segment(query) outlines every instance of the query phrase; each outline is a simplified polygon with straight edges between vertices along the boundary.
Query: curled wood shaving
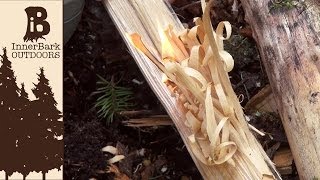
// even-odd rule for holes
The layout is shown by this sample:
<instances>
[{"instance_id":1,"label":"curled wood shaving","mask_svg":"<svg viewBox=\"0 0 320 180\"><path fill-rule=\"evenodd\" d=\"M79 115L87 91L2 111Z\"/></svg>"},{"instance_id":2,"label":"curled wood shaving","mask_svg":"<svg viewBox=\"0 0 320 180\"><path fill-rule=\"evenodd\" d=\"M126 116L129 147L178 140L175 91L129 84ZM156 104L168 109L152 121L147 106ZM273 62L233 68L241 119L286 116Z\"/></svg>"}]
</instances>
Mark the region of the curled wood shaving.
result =
<instances>
[{"instance_id":1,"label":"curled wood shaving","mask_svg":"<svg viewBox=\"0 0 320 180\"><path fill-rule=\"evenodd\" d=\"M232 57L228 52L224 50L223 41L229 39L231 35L231 23L224 21L219 23L215 31L212 28L210 17L210 10L213 1L205 2L205 0L201 0L203 11L203 17L194 19L196 26L190 29L187 29L177 36L170 27L159 34L162 40L162 59L155 64L161 69L164 74L163 82L167 84L172 93L183 105L186 119L185 124L192 132L189 137L190 144L192 151L199 161L207 165L218 165L226 163L235 168L236 161L245 161L249 170L245 177L254 177L260 179L266 175L270 175L268 167L261 163L259 153L252 150L246 132L248 132L248 125L239 119L243 119L244 115L238 100L235 96L227 73L233 69L234 61ZM141 40L137 41L136 34L132 34L131 39L134 46L150 58L145 46L141 44Z\"/></svg>"},{"instance_id":2,"label":"curled wood shaving","mask_svg":"<svg viewBox=\"0 0 320 180\"><path fill-rule=\"evenodd\" d=\"M102 147L101 151L110 153L111 154L115 155L115 156L107 161L109 164L113 164L120 161L126 157L123 155L118 155L118 149L115 147L111 146L107 146L103 148Z\"/></svg>"},{"instance_id":3,"label":"curled wood shaving","mask_svg":"<svg viewBox=\"0 0 320 180\"><path fill-rule=\"evenodd\" d=\"M113 164L120 161L126 157L123 155L117 155L112 158L108 160L109 165L110 164Z\"/></svg>"},{"instance_id":4,"label":"curled wood shaving","mask_svg":"<svg viewBox=\"0 0 320 180\"><path fill-rule=\"evenodd\" d=\"M118 151L116 147L110 146L105 146L105 147L101 149L101 151L110 153L114 155L118 154Z\"/></svg>"},{"instance_id":5,"label":"curled wood shaving","mask_svg":"<svg viewBox=\"0 0 320 180\"><path fill-rule=\"evenodd\" d=\"M192 148L199 160L207 165L222 164L226 162L233 164L232 157L237 150L237 144L230 139L230 133L235 132L228 129L235 124L230 123L230 114L234 112L220 79L216 61L223 61L224 65L224 70L228 72L233 68L233 59L231 55L223 49L223 40L228 39L231 35L231 26L229 22L220 22L215 32L212 30L208 32L208 18L203 17L203 19L197 18L195 21L197 25L190 30L186 29L183 33L178 36L173 32L170 26L164 32L160 32L160 37L162 41L162 61L155 64L166 74L162 81L171 81L174 87L173 90L178 99L183 99L185 108L187 109L185 124L191 129L193 133L189 138L192 144ZM140 38L136 33L131 36L132 43L149 58L154 61L146 47L143 44ZM223 36L223 30L226 30L226 37ZM205 15L208 8L206 7Z\"/></svg>"}]
</instances>

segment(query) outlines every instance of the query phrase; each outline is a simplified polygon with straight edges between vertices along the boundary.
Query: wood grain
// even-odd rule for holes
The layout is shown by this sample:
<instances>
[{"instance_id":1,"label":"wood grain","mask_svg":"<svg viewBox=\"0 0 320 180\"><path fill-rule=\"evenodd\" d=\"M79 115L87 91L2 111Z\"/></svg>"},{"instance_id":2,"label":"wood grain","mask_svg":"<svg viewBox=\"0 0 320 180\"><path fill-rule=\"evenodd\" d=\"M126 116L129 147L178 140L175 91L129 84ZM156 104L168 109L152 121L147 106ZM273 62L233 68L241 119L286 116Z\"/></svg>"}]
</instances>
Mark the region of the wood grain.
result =
<instances>
[{"instance_id":1,"label":"wood grain","mask_svg":"<svg viewBox=\"0 0 320 180\"><path fill-rule=\"evenodd\" d=\"M273 174L280 179L270 159L268 158L260 145L251 133L244 118L240 122L246 126L244 130L250 144L248 148L252 153L245 156L237 152L235 155L235 167L226 164L212 166L208 166L202 163L196 158L191 150L191 146L187 138L193 133L184 125L185 116L175 98L171 97L171 93L161 79L162 74L158 68L144 55L137 51L130 42L127 35L132 33L136 33L140 34L144 42L154 55L159 58L161 50L161 44L158 32L160 30L164 30L169 24L173 26L173 30L178 34L185 28L168 5L161 0L104 0L103 2L124 40L128 48L152 89L160 100L175 124L190 154L204 179L214 180L219 179L274 179ZM236 97L235 93L233 97Z\"/></svg>"},{"instance_id":2,"label":"wood grain","mask_svg":"<svg viewBox=\"0 0 320 180\"><path fill-rule=\"evenodd\" d=\"M283 7L273 8L274 1L264 0L241 0L246 14L246 19L252 27L254 37L259 47L260 52L272 89L276 102L289 142L298 171L299 175L301 179L307 179L320 178L320 9L319 2L312 0L299 1L300 3L291 8Z\"/></svg>"}]
</instances>

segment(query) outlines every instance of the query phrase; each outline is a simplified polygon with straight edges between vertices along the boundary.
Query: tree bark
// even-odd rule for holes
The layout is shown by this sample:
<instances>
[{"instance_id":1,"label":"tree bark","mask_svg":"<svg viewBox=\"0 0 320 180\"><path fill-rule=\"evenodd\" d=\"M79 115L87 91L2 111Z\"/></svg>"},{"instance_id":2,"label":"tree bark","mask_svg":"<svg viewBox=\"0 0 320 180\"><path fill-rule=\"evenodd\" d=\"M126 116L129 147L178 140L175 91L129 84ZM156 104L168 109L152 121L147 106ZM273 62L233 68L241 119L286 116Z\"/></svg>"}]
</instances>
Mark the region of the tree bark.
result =
<instances>
[{"instance_id":1,"label":"tree bark","mask_svg":"<svg viewBox=\"0 0 320 180\"><path fill-rule=\"evenodd\" d=\"M294 158L300 178L303 179L320 179L320 4L317 0L306 0L302 3L294 4L290 0L286 5L283 1L261 0L241 0L244 9L246 14L246 19L252 28L254 37L257 42L260 52L276 101L277 107L283 123Z\"/></svg>"},{"instance_id":2,"label":"tree bark","mask_svg":"<svg viewBox=\"0 0 320 180\"><path fill-rule=\"evenodd\" d=\"M46 180L46 173L44 172L42 172L42 180Z\"/></svg>"},{"instance_id":3,"label":"tree bark","mask_svg":"<svg viewBox=\"0 0 320 180\"><path fill-rule=\"evenodd\" d=\"M9 180L9 176L6 172L5 175L5 180Z\"/></svg>"}]
</instances>

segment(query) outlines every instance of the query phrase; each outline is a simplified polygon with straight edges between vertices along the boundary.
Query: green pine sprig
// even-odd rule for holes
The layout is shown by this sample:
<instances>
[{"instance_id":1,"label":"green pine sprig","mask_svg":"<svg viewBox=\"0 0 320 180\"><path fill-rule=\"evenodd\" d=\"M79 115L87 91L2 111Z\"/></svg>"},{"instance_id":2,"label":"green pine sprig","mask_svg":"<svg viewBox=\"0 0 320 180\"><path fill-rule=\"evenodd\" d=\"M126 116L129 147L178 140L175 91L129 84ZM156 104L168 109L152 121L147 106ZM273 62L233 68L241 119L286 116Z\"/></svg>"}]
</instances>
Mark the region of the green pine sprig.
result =
<instances>
[{"instance_id":1,"label":"green pine sprig","mask_svg":"<svg viewBox=\"0 0 320 180\"><path fill-rule=\"evenodd\" d=\"M92 93L92 96L98 96L94 105L94 108L97 109L97 113L99 117L105 119L108 125L112 123L115 117L119 115L119 112L126 110L133 106L132 99L133 101L133 93L130 89L130 88L123 87L116 85L120 82L114 82L113 77L110 82L98 75L99 79L99 81L97 81L97 87L98 87L96 91Z\"/></svg>"}]
</instances>

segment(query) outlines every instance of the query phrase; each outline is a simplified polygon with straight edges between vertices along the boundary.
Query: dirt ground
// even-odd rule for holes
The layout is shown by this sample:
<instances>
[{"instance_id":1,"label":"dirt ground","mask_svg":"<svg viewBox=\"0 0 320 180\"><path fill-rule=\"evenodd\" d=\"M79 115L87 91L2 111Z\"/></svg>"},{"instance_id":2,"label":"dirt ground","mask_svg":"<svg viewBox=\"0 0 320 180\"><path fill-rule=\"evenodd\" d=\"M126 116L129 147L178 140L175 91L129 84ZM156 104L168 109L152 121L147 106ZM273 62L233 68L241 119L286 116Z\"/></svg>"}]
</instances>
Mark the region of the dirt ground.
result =
<instances>
[{"instance_id":1,"label":"dirt ground","mask_svg":"<svg viewBox=\"0 0 320 180\"><path fill-rule=\"evenodd\" d=\"M201 176L188 153L177 131L174 126L160 126L149 128L132 128L123 126L121 121L127 117L117 117L111 125L106 125L105 119L98 118L97 110L93 108L96 97L90 95L96 90L97 74L108 80L112 78L119 80L121 86L130 88L134 93L135 106L130 110L149 110L154 114L163 115L167 114L151 90L128 51L112 21L100 1L86 1L82 19L74 35L64 48L64 106L65 140L64 179L81 180L87 180L91 178L100 179L114 179L114 174L107 174L107 160L113 156L101 152L101 148L109 145L116 146L123 151L127 158L118 165L120 171L133 179L201 179ZM235 67L230 75L233 87L238 95L243 95L242 106L264 86L268 83L257 49L244 20L244 13L240 8L238 12L232 11L232 1L217 1L212 18L215 26L220 20L229 20L233 26L233 36L226 44L226 48L235 58ZM288 146L278 116L262 115L257 116L253 114L253 124L258 128L277 135L275 139L265 138L259 138L267 151L274 143L281 142L281 146ZM200 4L190 0L176 0L173 6L181 21L191 26L193 18L201 15ZM296 177L295 171L288 178ZM143 83L134 83L134 79Z\"/></svg>"}]
</instances>

